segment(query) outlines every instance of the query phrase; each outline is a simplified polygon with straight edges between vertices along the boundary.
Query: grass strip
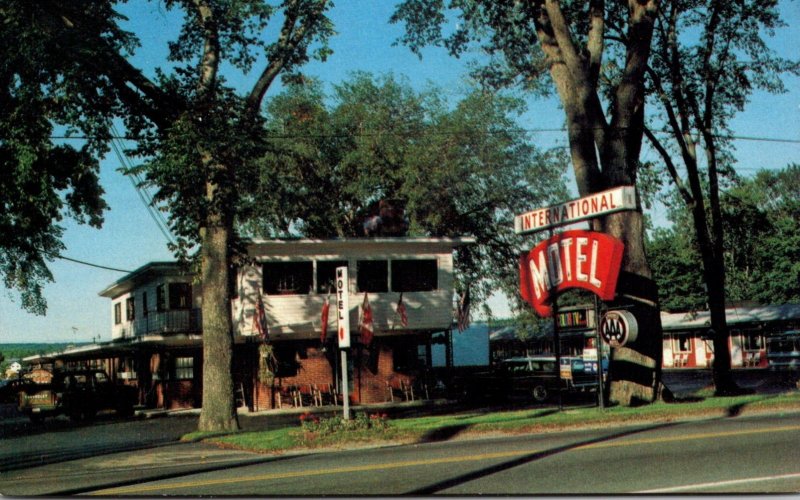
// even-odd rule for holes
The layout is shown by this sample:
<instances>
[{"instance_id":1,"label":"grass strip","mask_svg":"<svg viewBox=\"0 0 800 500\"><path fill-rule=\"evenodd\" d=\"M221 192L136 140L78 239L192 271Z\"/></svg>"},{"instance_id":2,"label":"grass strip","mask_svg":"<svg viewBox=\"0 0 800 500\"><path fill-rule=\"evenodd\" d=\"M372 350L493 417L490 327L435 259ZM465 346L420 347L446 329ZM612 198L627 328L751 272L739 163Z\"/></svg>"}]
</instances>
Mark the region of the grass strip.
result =
<instances>
[{"instance_id":1,"label":"grass strip","mask_svg":"<svg viewBox=\"0 0 800 500\"><path fill-rule=\"evenodd\" d=\"M491 433L518 434L612 425L671 421L691 418L737 416L747 412L800 410L800 393L793 392L779 395L748 395L744 396L699 398L691 401L659 402L635 408L616 406L602 410L598 408L565 408L562 412L555 408L543 408L495 411L476 410L447 415L428 416L390 420L386 429L374 429L339 431L328 434L307 432L298 423L298 427L256 432L241 432L225 435L204 436L199 433L188 434L184 439L201 440L224 447L263 453L284 452L297 449L338 448L389 443L410 443L449 439L455 436L491 434Z\"/></svg>"}]
</instances>

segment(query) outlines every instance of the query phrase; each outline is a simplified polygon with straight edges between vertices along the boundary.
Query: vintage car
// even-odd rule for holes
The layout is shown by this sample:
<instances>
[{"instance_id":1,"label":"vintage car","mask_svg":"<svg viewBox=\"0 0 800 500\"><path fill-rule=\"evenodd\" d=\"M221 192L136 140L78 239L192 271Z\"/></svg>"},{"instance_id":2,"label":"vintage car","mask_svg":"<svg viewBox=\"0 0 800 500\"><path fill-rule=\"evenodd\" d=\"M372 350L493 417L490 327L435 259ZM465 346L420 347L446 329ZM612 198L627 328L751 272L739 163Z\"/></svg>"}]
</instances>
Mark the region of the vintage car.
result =
<instances>
[{"instance_id":1,"label":"vintage car","mask_svg":"<svg viewBox=\"0 0 800 500\"><path fill-rule=\"evenodd\" d=\"M92 419L99 410L113 409L123 416L129 416L133 414L137 396L135 388L127 386L114 384L103 370L95 369L78 369L80 370L57 371L53 373L49 382L30 384L19 392L19 411L29 416L31 420L38 421L47 416L54 416L64 413L73 420Z\"/></svg>"},{"instance_id":2,"label":"vintage car","mask_svg":"<svg viewBox=\"0 0 800 500\"><path fill-rule=\"evenodd\" d=\"M559 388L559 377L556 368L556 359L551 356L532 356L511 358L503 360L492 367L489 371L474 373L457 378L453 383L462 397L472 400L477 399L504 400L511 399L522 399L543 402L549 399Z\"/></svg>"}]
</instances>

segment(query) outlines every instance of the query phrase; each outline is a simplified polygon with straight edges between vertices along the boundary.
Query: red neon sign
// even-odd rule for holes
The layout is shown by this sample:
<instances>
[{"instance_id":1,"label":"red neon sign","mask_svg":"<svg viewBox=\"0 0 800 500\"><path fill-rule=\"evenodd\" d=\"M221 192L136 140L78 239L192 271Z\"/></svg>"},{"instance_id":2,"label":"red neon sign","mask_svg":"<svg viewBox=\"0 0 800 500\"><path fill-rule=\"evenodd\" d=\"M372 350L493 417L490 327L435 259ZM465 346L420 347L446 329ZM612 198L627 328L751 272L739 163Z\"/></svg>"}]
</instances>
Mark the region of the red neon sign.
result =
<instances>
[{"instance_id":1,"label":"red neon sign","mask_svg":"<svg viewBox=\"0 0 800 500\"><path fill-rule=\"evenodd\" d=\"M528 254L521 256L519 264L520 270L520 292L524 300L531 304L537 313L544 318L552 315L551 301L553 295L571 288L583 288L596 294L603 300L613 300L624 250L624 243L604 233L581 230L572 230L558 234L536 245Z\"/></svg>"}]
</instances>

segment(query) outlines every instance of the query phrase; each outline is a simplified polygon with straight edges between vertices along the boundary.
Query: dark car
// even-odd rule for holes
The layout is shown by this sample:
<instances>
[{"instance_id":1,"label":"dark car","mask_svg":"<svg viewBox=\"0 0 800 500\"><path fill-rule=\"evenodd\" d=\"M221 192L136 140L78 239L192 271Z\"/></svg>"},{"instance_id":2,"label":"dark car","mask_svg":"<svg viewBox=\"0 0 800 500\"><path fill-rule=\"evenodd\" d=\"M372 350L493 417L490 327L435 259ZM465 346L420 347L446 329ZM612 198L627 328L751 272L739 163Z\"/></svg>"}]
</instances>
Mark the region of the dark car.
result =
<instances>
[{"instance_id":1,"label":"dark car","mask_svg":"<svg viewBox=\"0 0 800 500\"><path fill-rule=\"evenodd\" d=\"M489 371L470 374L459 378L454 381L457 391L467 399L486 399L493 400L516 399L533 400L537 402L544 402L559 390L559 377L556 367L556 359L551 356L532 356L505 359L494 366Z\"/></svg>"},{"instance_id":2,"label":"dark car","mask_svg":"<svg viewBox=\"0 0 800 500\"><path fill-rule=\"evenodd\" d=\"M62 413L74 420L91 419L101 410L112 409L122 416L129 416L133 414L137 398L136 388L114 384L103 370L95 369L81 369L54 372L50 382L45 384L31 384L19 393L19 410L35 421L40 420L46 416L55 416Z\"/></svg>"},{"instance_id":3,"label":"dark car","mask_svg":"<svg viewBox=\"0 0 800 500\"><path fill-rule=\"evenodd\" d=\"M513 398L530 398L538 402L543 402L550 398L552 394L559 390L559 377L556 368L556 357L544 356L527 357L510 358L500 362L497 368L499 375L506 385L509 396Z\"/></svg>"}]
</instances>

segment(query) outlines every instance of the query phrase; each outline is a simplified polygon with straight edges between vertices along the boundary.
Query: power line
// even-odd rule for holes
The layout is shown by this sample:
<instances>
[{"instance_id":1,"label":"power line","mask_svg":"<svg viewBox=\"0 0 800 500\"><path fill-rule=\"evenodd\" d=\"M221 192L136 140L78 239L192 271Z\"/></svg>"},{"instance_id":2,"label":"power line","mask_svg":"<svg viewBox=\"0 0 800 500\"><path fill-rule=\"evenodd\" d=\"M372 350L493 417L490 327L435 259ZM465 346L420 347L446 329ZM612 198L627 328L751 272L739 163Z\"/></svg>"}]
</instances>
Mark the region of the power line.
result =
<instances>
[{"instance_id":1,"label":"power line","mask_svg":"<svg viewBox=\"0 0 800 500\"><path fill-rule=\"evenodd\" d=\"M158 228L170 244L175 244L167 223L160 211L155 208L152 197L143 189L143 179L136 173L132 173L130 162L122 149L117 143L121 139L115 138L119 135L114 125L112 124L112 130L115 136L111 142L112 148L121 164L131 174L126 174L133 186L151 218L155 223Z\"/></svg>"},{"instance_id":2,"label":"power line","mask_svg":"<svg viewBox=\"0 0 800 500\"><path fill-rule=\"evenodd\" d=\"M125 273L131 273L132 271L115 268L88 262L64 256L56 252L42 251L42 253L52 257L91 267L107 270Z\"/></svg>"},{"instance_id":3,"label":"power line","mask_svg":"<svg viewBox=\"0 0 800 500\"><path fill-rule=\"evenodd\" d=\"M419 133L419 131L364 131L360 132L329 134L285 134L267 135L266 138L273 139L309 139L361 137L365 138L389 135L404 136ZM800 144L800 139L792 139L768 137L713 134L715 138L721 139L794 144ZM426 135L493 135L507 132L506 130L500 131L481 131L469 132L449 130L428 130L423 132ZM567 128L523 128L516 131L531 133L560 133L567 132ZM88 140L89 136L50 136L51 139L64 140ZM113 135L111 139L138 141L139 139L133 136Z\"/></svg>"}]
</instances>

